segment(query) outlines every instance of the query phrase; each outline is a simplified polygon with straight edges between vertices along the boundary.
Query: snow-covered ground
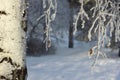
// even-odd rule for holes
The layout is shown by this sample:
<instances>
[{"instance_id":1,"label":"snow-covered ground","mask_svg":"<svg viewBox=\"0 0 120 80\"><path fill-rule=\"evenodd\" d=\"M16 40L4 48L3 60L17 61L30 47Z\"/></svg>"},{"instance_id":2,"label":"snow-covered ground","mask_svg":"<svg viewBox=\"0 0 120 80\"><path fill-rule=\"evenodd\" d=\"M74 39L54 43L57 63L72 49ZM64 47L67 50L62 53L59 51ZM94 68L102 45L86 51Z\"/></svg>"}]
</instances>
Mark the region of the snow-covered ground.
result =
<instances>
[{"instance_id":1,"label":"snow-covered ground","mask_svg":"<svg viewBox=\"0 0 120 80\"><path fill-rule=\"evenodd\" d=\"M108 58L99 58L97 64L93 67L91 67L92 64L94 60L93 58L89 58L87 53L91 45L92 47L93 45L92 43L88 43L82 42L80 43L75 43L78 45L74 47L76 48L70 49L66 47L68 46L59 47L59 49L57 50L55 55L51 55L39 57L27 57L28 76L28 79L26 80L120 80L120 58L116 55L118 54L117 50L112 52L108 49L106 49L107 54Z\"/></svg>"}]
</instances>

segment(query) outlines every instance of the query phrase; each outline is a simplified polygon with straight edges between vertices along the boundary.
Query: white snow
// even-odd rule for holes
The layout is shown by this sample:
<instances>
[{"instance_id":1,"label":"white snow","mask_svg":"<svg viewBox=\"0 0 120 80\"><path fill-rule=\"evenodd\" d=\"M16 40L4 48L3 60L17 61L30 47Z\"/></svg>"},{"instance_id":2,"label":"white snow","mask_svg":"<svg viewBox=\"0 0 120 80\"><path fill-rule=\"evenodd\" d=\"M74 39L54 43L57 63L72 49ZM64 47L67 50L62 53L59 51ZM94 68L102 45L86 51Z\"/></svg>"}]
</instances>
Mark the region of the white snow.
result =
<instances>
[{"instance_id":1,"label":"white snow","mask_svg":"<svg viewBox=\"0 0 120 80\"><path fill-rule=\"evenodd\" d=\"M108 58L105 58L99 57L97 64L93 67L91 67L92 64L94 60L93 58L89 58L87 53L90 47L90 46L94 46L93 42L88 43L82 42L75 42L75 47L72 49L67 48L67 46L62 47L58 47L59 49L57 50L55 55L51 55L39 57L27 57L28 76L28 79L26 80L120 80L120 58L117 56L118 52L117 50L111 52L109 49L105 49L106 55L107 53Z\"/></svg>"},{"instance_id":2,"label":"white snow","mask_svg":"<svg viewBox=\"0 0 120 80\"><path fill-rule=\"evenodd\" d=\"M66 34L68 32L69 22L71 17L70 16L69 4L68 4L67 0L57 0L57 14L55 20L56 21L52 23L53 28L52 28L55 32L56 30L56 35L58 39L58 43L55 45L59 46L57 50L55 55L50 55L38 57L27 57L28 76L28 80L120 80L120 59L118 56L118 51L116 50L112 52L108 49L104 49L107 54L108 58L105 58L99 57L97 64L93 67L90 66L92 65L94 60L94 56L93 56L90 58L89 59L88 53L89 49L93 47L90 46L94 46L93 42L88 43L82 42L75 42L75 47L72 49L66 48L68 47L67 43L68 44L68 35L64 35L64 30ZM37 6L40 5L38 1L40 0L31 0L32 5L34 2L36 6L31 6L31 9L29 13L29 14L33 16L30 16L30 20L35 24L36 18L41 14L37 13L40 12L40 9L37 9ZM93 25L89 31L88 33L89 33L88 37L91 41L91 34L92 28L93 28L95 23L98 18L93 23ZM63 36L61 35L63 37L59 37L63 32ZM52 37L53 41L54 40L56 39ZM97 29L96 27L96 29L95 32ZM59 33L60 30L60 35ZM64 37L64 41L63 39Z\"/></svg>"}]
</instances>

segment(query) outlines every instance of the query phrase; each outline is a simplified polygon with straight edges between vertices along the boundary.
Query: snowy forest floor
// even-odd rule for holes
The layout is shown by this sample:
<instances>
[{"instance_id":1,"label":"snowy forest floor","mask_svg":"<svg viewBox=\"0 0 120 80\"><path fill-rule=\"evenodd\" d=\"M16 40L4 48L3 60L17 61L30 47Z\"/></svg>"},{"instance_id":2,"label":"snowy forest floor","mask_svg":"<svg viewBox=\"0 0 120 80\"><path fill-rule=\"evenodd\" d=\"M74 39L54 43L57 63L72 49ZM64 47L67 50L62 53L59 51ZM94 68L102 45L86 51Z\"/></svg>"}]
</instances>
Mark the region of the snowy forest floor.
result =
<instances>
[{"instance_id":1,"label":"snowy forest floor","mask_svg":"<svg viewBox=\"0 0 120 80\"><path fill-rule=\"evenodd\" d=\"M55 55L50 55L38 57L27 57L28 76L28 79L26 80L120 80L120 58L116 55L118 55L118 51L116 50L111 52L111 50L110 49L106 49L106 53L108 57L106 58L104 58L100 57L97 62L97 64L93 67L91 66L94 60L93 58L89 58L88 55L88 50L91 48L89 47L94 45L92 43L88 43L82 42L80 43L76 43L77 45L72 49L67 48L67 46L60 47L57 50Z\"/></svg>"}]
</instances>

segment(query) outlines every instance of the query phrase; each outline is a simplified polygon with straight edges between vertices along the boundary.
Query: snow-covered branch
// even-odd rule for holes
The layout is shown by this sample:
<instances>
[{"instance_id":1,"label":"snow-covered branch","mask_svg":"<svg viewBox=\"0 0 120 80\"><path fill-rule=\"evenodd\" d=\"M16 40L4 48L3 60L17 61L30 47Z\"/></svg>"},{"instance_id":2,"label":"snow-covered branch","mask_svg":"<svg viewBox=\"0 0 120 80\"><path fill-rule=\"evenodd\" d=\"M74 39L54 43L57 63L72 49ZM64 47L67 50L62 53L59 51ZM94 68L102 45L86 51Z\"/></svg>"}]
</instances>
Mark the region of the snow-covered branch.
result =
<instances>
[{"instance_id":1,"label":"snow-covered branch","mask_svg":"<svg viewBox=\"0 0 120 80\"><path fill-rule=\"evenodd\" d=\"M109 0L96 0L96 3L95 8L94 6L91 10L93 11L93 16L91 16L95 19L94 20L91 27L88 32L88 37L90 41L91 39L92 32L93 30L95 35L96 33L98 36L98 42L96 46L98 47L96 48L97 50L95 63L93 64L95 64L98 58L100 53L103 54L105 53L101 52L101 48L104 47L105 47L106 40L109 47L110 45L110 41L111 43L110 39L113 35L112 36L114 29L115 31L115 40L116 42L120 41L120 22L119 24L120 20L119 3L115 1Z\"/></svg>"},{"instance_id":2,"label":"snow-covered branch","mask_svg":"<svg viewBox=\"0 0 120 80\"><path fill-rule=\"evenodd\" d=\"M84 0L81 0L79 1L81 5L80 6L79 13L78 11L77 15L74 16L73 27L74 25L74 34L75 34L77 30L77 26L79 18L81 19L82 23L82 28L86 27L84 26L85 24L85 19L86 17L89 21L89 19L88 15L84 9Z\"/></svg>"},{"instance_id":3,"label":"snow-covered branch","mask_svg":"<svg viewBox=\"0 0 120 80\"><path fill-rule=\"evenodd\" d=\"M43 2L43 10L44 10L43 14L36 20L39 21L43 18L45 23L44 28L44 39L46 50L48 50L48 49L51 45L50 32L51 24L52 20L53 22L56 16L57 10L57 1L55 0L42 0Z\"/></svg>"}]
</instances>

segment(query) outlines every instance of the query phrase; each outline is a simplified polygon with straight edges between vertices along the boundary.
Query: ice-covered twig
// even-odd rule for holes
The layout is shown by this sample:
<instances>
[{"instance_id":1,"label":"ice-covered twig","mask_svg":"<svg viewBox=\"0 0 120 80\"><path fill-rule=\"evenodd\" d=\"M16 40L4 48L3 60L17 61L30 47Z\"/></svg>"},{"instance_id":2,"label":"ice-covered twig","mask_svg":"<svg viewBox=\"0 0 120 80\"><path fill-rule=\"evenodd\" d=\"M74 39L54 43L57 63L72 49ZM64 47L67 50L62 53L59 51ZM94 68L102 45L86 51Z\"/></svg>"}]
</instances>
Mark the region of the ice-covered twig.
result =
<instances>
[{"instance_id":1,"label":"ice-covered twig","mask_svg":"<svg viewBox=\"0 0 120 80\"><path fill-rule=\"evenodd\" d=\"M85 17L88 21L89 20L89 16L88 15L84 9L84 0L80 0L80 5L81 3L79 11L77 14L77 16L74 16L74 20L73 24L74 28L74 34L75 34L77 30L77 26L79 18L81 19L82 23L82 28L86 27L85 26Z\"/></svg>"},{"instance_id":2,"label":"ice-covered twig","mask_svg":"<svg viewBox=\"0 0 120 80\"><path fill-rule=\"evenodd\" d=\"M44 28L44 41L43 42L45 43L45 47L47 51L48 49L51 45L50 33L51 23L51 22L55 20L56 15L57 11L57 1L55 0L42 0L43 2L43 10L44 10L43 14L36 20L39 21L43 18L45 23Z\"/></svg>"},{"instance_id":3,"label":"ice-covered twig","mask_svg":"<svg viewBox=\"0 0 120 80\"><path fill-rule=\"evenodd\" d=\"M101 48L106 46L103 45L105 45L105 41L109 42L108 43L107 47L108 46L111 45L110 41L111 43L110 39L113 35L113 31L115 31L115 39L116 41L120 41L120 22L119 24L120 20L120 16L118 8L119 3L111 0L96 0L96 3L95 8L94 6L91 10L93 11L93 16L91 17L95 18L93 22L91 27L88 32L88 37L90 41L92 36L92 31L94 31L94 35L95 34L99 35L96 37L98 37L97 48L95 48L93 52L97 51L96 54L96 55L93 65L95 65L100 54L104 57L106 57L105 53L103 52L101 52Z\"/></svg>"}]
</instances>

